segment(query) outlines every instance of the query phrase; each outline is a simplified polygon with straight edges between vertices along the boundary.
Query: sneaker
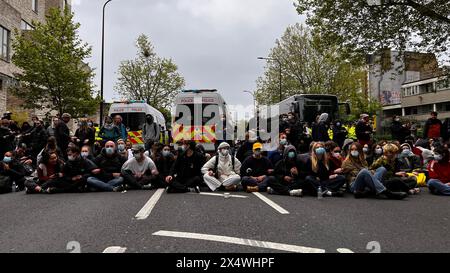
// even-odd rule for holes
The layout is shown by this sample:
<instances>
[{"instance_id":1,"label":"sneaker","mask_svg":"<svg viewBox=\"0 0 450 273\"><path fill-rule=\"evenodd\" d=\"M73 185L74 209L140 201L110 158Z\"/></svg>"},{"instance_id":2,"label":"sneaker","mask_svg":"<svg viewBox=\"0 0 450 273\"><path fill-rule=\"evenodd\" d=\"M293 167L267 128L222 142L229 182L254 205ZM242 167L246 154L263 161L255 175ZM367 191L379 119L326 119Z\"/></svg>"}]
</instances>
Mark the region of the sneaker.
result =
<instances>
[{"instance_id":1,"label":"sneaker","mask_svg":"<svg viewBox=\"0 0 450 273\"><path fill-rule=\"evenodd\" d=\"M118 185L120 186L117 186L113 188L113 192L120 192L124 191L124 187L122 185Z\"/></svg>"},{"instance_id":2,"label":"sneaker","mask_svg":"<svg viewBox=\"0 0 450 273\"><path fill-rule=\"evenodd\" d=\"M297 189L289 191L289 195L291 196L302 197L303 195L302 189Z\"/></svg>"},{"instance_id":3,"label":"sneaker","mask_svg":"<svg viewBox=\"0 0 450 273\"><path fill-rule=\"evenodd\" d=\"M344 196L344 192L340 190L336 192L331 192L331 196L336 197L342 197Z\"/></svg>"},{"instance_id":4,"label":"sneaker","mask_svg":"<svg viewBox=\"0 0 450 273\"><path fill-rule=\"evenodd\" d=\"M152 185L150 183L146 185L143 185L142 188L144 190L149 190L153 189Z\"/></svg>"},{"instance_id":5,"label":"sneaker","mask_svg":"<svg viewBox=\"0 0 450 273\"><path fill-rule=\"evenodd\" d=\"M237 191L237 187L238 189L237 185L233 185L225 187L225 190L228 191L233 191L233 192Z\"/></svg>"},{"instance_id":6,"label":"sneaker","mask_svg":"<svg viewBox=\"0 0 450 273\"><path fill-rule=\"evenodd\" d=\"M408 194L404 192L393 192L386 190L377 195L377 198L384 199L402 200L408 196Z\"/></svg>"},{"instance_id":7,"label":"sneaker","mask_svg":"<svg viewBox=\"0 0 450 273\"><path fill-rule=\"evenodd\" d=\"M249 193L253 192L257 192L259 191L259 187L257 186L247 186L246 191Z\"/></svg>"},{"instance_id":8,"label":"sneaker","mask_svg":"<svg viewBox=\"0 0 450 273\"><path fill-rule=\"evenodd\" d=\"M275 192L271 187L267 187L267 193L270 194L275 194Z\"/></svg>"},{"instance_id":9,"label":"sneaker","mask_svg":"<svg viewBox=\"0 0 450 273\"><path fill-rule=\"evenodd\" d=\"M188 188L189 192L196 193L200 193L200 189L199 186L194 187Z\"/></svg>"},{"instance_id":10,"label":"sneaker","mask_svg":"<svg viewBox=\"0 0 450 273\"><path fill-rule=\"evenodd\" d=\"M42 193L51 194L55 192L55 188L50 187L48 188L42 191L44 192Z\"/></svg>"}]
</instances>

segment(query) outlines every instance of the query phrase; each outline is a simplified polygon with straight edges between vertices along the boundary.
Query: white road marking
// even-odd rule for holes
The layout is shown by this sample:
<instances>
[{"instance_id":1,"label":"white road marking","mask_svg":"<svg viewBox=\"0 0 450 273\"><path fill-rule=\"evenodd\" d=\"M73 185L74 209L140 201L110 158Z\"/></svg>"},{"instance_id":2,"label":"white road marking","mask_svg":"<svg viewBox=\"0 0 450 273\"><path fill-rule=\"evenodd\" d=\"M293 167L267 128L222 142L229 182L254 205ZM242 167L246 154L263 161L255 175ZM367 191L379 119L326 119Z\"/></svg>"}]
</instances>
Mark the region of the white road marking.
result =
<instances>
[{"instance_id":1,"label":"white road marking","mask_svg":"<svg viewBox=\"0 0 450 273\"><path fill-rule=\"evenodd\" d=\"M325 253L324 249L306 247L302 246L293 245L277 243L265 241L261 241L241 238L224 236L212 235L196 233L192 233L171 231L166 231L162 230L152 234L152 235L159 236L171 237L193 239L211 241L227 243L241 245L264 248L271 249L280 250L289 252L304 253Z\"/></svg>"},{"instance_id":2,"label":"white road marking","mask_svg":"<svg viewBox=\"0 0 450 273\"><path fill-rule=\"evenodd\" d=\"M254 196L255 195L267 204L282 214L289 214L289 212L271 200L260 193L258 192L253 192Z\"/></svg>"},{"instance_id":3,"label":"white road marking","mask_svg":"<svg viewBox=\"0 0 450 273\"><path fill-rule=\"evenodd\" d=\"M102 252L105 253L125 253L125 252L127 248L118 246L112 246L107 248Z\"/></svg>"},{"instance_id":4,"label":"white road marking","mask_svg":"<svg viewBox=\"0 0 450 273\"><path fill-rule=\"evenodd\" d=\"M223 198L224 196L224 194L222 193L215 193L205 192L201 192L199 193L190 193L188 194L196 195L200 195L215 196L219 196ZM231 195L230 193L229 197L240 198L248 198L248 196L238 195Z\"/></svg>"},{"instance_id":5,"label":"white road marking","mask_svg":"<svg viewBox=\"0 0 450 273\"><path fill-rule=\"evenodd\" d=\"M336 250L340 253L355 253L351 250L346 248L339 248Z\"/></svg>"},{"instance_id":6,"label":"white road marking","mask_svg":"<svg viewBox=\"0 0 450 273\"><path fill-rule=\"evenodd\" d=\"M138 220L143 220L147 218L148 217L158 201L165 190L166 189L158 189L151 197L141 210L136 214L135 218Z\"/></svg>"}]
</instances>

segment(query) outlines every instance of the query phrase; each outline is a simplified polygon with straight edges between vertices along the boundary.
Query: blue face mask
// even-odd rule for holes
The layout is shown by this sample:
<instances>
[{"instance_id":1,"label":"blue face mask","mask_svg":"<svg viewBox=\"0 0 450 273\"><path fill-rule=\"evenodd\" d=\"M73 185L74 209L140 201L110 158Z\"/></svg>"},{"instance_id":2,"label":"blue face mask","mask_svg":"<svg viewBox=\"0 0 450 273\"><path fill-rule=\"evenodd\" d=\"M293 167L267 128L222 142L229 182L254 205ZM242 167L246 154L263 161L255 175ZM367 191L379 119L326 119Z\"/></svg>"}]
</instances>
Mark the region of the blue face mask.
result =
<instances>
[{"instance_id":1,"label":"blue face mask","mask_svg":"<svg viewBox=\"0 0 450 273\"><path fill-rule=\"evenodd\" d=\"M105 148L105 150L106 154L110 155L114 154L114 148L108 147L109 148Z\"/></svg>"},{"instance_id":2,"label":"blue face mask","mask_svg":"<svg viewBox=\"0 0 450 273\"><path fill-rule=\"evenodd\" d=\"M296 155L294 151L293 153L292 151L288 153L288 157L291 159L295 158Z\"/></svg>"},{"instance_id":3,"label":"blue face mask","mask_svg":"<svg viewBox=\"0 0 450 273\"><path fill-rule=\"evenodd\" d=\"M326 153L326 152L325 148L321 147L316 149L315 148L315 153L318 155L322 155Z\"/></svg>"},{"instance_id":4,"label":"blue face mask","mask_svg":"<svg viewBox=\"0 0 450 273\"><path fill-rule=\"evenodd\" d=\"M3 160L3 162L8 163L9 163L13 160L12 159L11 157L4 157Z\"/></svg>"}]
</instances>

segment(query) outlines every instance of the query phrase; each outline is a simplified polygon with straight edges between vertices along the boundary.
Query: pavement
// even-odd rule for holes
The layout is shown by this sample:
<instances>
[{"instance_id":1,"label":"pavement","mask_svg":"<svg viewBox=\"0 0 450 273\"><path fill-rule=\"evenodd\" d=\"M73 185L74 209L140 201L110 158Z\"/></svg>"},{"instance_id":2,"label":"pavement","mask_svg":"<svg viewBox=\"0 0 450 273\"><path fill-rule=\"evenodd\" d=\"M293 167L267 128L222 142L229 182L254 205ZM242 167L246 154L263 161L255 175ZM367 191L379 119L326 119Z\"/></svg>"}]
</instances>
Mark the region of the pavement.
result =
<instances>
[{"instance_id":1,"label":"pavement","mask_svg":"<svg viewBox=\"0 0 450 273\"><path fill-rule=\"evenodd\" d=\"M162 191L155 195L155 191L130 191L123 193L44 194L27 195L23 192L0 195L0 207L2 211L0 218L0 253L40 252L65 253L71 252L100 253L113 246L120 246L120 252L131 253L229 253L348 252L368 253L375 250L383 253L398 252L450 252L450 198L431 195L424 187L421 193L403 200L356 199L351 196L318 199L314 197L296 197L262 194L273 203L289 213L283 214L254 194L241 192L231 193L242 197L225 198L221 195L177 194L168 194ZM148 215L139 220L135 216L142 210Z\"/></svg>"}]
</instances>

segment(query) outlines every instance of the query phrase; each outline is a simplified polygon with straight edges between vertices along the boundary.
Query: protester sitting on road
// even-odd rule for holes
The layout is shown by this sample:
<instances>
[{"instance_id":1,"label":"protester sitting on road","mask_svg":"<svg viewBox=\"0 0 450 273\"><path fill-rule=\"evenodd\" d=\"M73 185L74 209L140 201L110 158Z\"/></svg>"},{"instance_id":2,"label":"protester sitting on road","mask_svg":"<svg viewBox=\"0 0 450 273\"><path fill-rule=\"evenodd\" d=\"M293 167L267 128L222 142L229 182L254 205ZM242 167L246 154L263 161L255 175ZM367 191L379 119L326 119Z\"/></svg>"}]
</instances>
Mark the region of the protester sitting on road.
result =
<instances>
[{"instance_id":1,"label":"protester sitting on road","mask_svg":"<svg viewBox=\"0 0 450 273\"><path fill-rule=\"evenodd\" d=\"M303 190L309 190L308 185L305 181L306 175L303 164L301 162L297 157L297 152L294 146L289 145L284 148L283 160L277 162L275 166L274 175L276 179L270 179L268 183L267 192L270 194L275 194L295 196L299 197L303 196Z\"/></svg>"},{"instance_id":2,"label":"protester sitting on road","mask_svg":"<svg viewBox=\"0 0 450 273\"><path fill-rule=\"evenodd\" d=\"M342 163L344 159L341 154L342 152L340 147L333 141L327 141L324 145L327 152L328 157L331 162L332 160L332 166L337 169L335 169L331 171L336 171L334 170L341 168Z\"/></svg>"},{"instance_id":3,"label":"protester sitting on road","mask_svg":"<svg viewBox=\"0 0 450 273\"><path fill-rule=\"evenodd\" d=\"M63 171L64 162L59 158L58 154L54 152L49 154L45 152L42 154L42 158L39 164L37 169L37 173L38 177L34 179L27 179L25 183L26 189L26 194L39 193L46 193L49 185L53 184L52 180L57 180L63 177L62 169Z\"/></svg>"},{"instance_id":4,"label":"protester sitting on road","mask_svg":"<svg viewBox=\"0 0 450 273\"><path fill-rule=\"evenodd\" d=\"M94 162L95 158L93 154L90 146L86 145L84 145L83 147L82 145L81 152L81 156L85 159L87 159L93 162Z\"/></svg>"},{"instance_id":5,"label":"protester sitting on road","mask_svg":"<svg viewBox=\"0 0 450 273\"><path fill-rule=\"evenodd\" d=\"M240 184L241 178L239 174L241 165L240 161L230 152L230 146L227 142L222 142L218 147L218 151L216 155L209 160L202 168L203 177L204 181L212 191L221 190L236 191L239 184Z\"/></svg>"},{"instance_id":6,"label":"protester sitting on road","mask_svg":"<svg viewBox=\"0 0 450 273\"><path fill-rule=\"evenodd\" d=\"M266 157L262 156L262 144L258 142L253 145L253 154L245 159L241 166L240 173L242 177L242 185L247 192L262 192L266 191L270 180L274 180L276 178L272 176L274 168L270 160Z\"/></svg>"},{"instance_id":7,"label":"protester sitting on road","mask_svg":"<svg viewBox=\"0 0 450 273\"><path fill-rule=\"evenodd\" d=\"M115 142L109 141L105 143L105 146L102 150L100 155L95 158L94 163L99 167L92 171L93 175L87 179L87 183L88 187L98 190L103 191L117 191L121 189L117 186L121 186L124 180L121 174L121 169L123 165L127 160L116 152Z\"/></svg>"},{"instance_id":8,"label":"protester sitting on road","mask_svg":"<svg viewBox=\"0 0 450 273\"><path fill-rule=\"evenodd\" d=\"M417 183L415 178L409 178L406 173L398 168L398 153L399 149L396 145L389 143L383 146L383 155L373 163L370 167L371 170L376 170L381 167L386 168L386 173L381 181L385 186L388 189L395 192L404 192L408 193L410 190L415 188Z\"/></svg>"},{"instance_id":9,"label":"protester sitting on road","mask_svg":"<svg viewBox=\"0 0 450 273\"><path fill-rule=\"evenodd\" d=\"M160 180L165 181L168 175L169 176L170 175L170 171L175 161L175 159L174 155L171 151L170 146L167 145L163 147L161 154L162 155L158 157L155 162L157 168L159 172ZM164 184L165 188L166 184Z\"/></svg>"},{"instance_id":10,"label":"protester sitting on road","mask_svg":"<svg viewBox=\"0 0 450 273\"><path fill-rule=\"evenodd\" d=\"M126 148L126 144L124 140L123 139L119 139L117 142L117 153L121 156L128 160L130 157L131 159L130 154L132 155L131 148L129 152Z\"/></svg>"},{"instance_id":11,"label":"protester sitting on road","mask_svg":"<svg viewBox=\"0 0 450 273\"><path fill-rule=\"evenodd\" d=\"M167 192L170 193L200 192L199 186L203 184L201 169L205 162L205 157L196 152L196 145L195 141L185 141L182 146L183 152L177 156L177 158L173 165L169 176L166 177L166 182L168 185Z\"/></svg>"},{"instance_id":12,"label":"protester sitting on road","mask_svg":"<svg viewBox=\"0 0 450 273\"><path fill-rule=\"evenodd\" d=\"M425 183L426 178L423 172L422 166L420 162L420 158L413 153L411 147L408 143L401 144L401 151L398 157L397 165L397 169L406 173L408 177L414 177L420 186L426 186L426 181ZM410 190L410 194L415 194L420 192L420 188L415 188Z\"/></svg>"},{"instance_id":13,"label":"protester sitting on road","mask_svg":"<svg viewBox=\"0 0 450 273\"><path fill-rule=\"evenodd\" d=\"M383 167L378 168L373 175L368 169L368 165L364 157L361 144L357 143L350 144L350 151L347 157L344 161L342 165L343 172L346 176L349 191L353 193L355 198L362 198L374 195L379 198L398 199L402 199L406 197L406 193L402 193L392 192L386 189L384 185L381 182L382 178L386 171L387 170Z\"/></svg>"},{"instance_id":14,"label":"protester sitting on road","mask_svg":"<svg viewBox=\"0 0 450 273\"><path fill-rule=\"evenodd\" d=\"M342 172L342 169L334 165L333 161L330 161L327 154L323 142L316 142L312 145L311 158L306 162L306 167L308 174L306 181L311 184L313 188L317 191L321 187L324 196L343 196L343 192L341 190L345 183L345 177L338 174Z\"/></svg>"},{"instance_id":15,"label":"protester sitting on road","mask_svg":"<svg viewBox=\"0 0 450 273\"><path fill-rule=\"evenodd\" d=\"M434 160L430 162L428 167L429 175L430 179L427 184L429 189L432 194L450 196L450 161L449 150L442 146L435 149L434 154Z\"/></svg>"},{"instance_id":16,"label":"protester sitting on road","mask_svg":"<svg viewBox=\"0 0 450 273\"><path fill-rule=\"evenodd\" d=\"M269 151L268 154L268 158L271 162L274 167L279 161L281 161L284 157L284 150L285 148L288 144L288 142L286 134L282 132L282 133L279 134L279 145L277 149L272 151Z\"/></svg>"},{"instance_id":17,"label":"protester sitting on road","mask_svg":"<svg viewBox=\"0 0 450 273\"><path fill-rule=\"evenodd\" d=\"M350 145L354 142L353 139L348 139L344 140L344 143L342 147L342 154L343 158L346 158L348 154L348 152Z\"/></svg>"},{"instance_id":18,"label":"protester sitting on road","mask_svg":"<svg viewBox=\"0 0 450 273\"><path fill-rule=\"evenodd\" d=\"M12 183L16 182L15 183L19 191L23 191L25 187L24 182L25 184L25 179L26 171L24 167L15 157L13 153L14 152L9 151L4 154L3 160L0 164L0 175L6 176L10 178L11 182Z\"/></svg>"},{"instance_id":19,"label":"protester sitting on road","mask_svg":"<svg viewBox=\"0 0 450 273\"><path fill-rule=\"evenodd\" d=\"M63 193L84 192L88 178L93 175L92 171L98 167L91 161L82 157L79 148L75 145L71 145L67 150L68 160L64 166L62 173L65 175L60 179L52 180L47 183L48 189L48 193Z\"/></svg>"},{"instance_id":20,"label":"protester sitting on road","mask_svg":"<svg viewBox=\"0 0 450 273\"><path fill-rule=\"evenodd\" d=\"M119 129L119 128L114 125L113 122L112 118L110 116L106 116L105 118L105 122L102 127L101 126L99 133L99 137L102 138L103 147L107 141L111 141L116 142L121 136Z\"/></svg>"},{"instance_id":21,"label":"protester sitting on road","mask_svg":"<svg viewBox=\"0 0 450 273\"><path fill-rule=\"evenodd\" d=\"M57 154L59 159L62 160L63 160L63 154L59 147L57 145L56 138L52 136L47 139L47 143L44 149L38 154L37 158L37 162L38 164L41 162L42 156L44 153L49 154L55 153Z\"/></svg>"},{"instance_id":22,"label":"protester sitting on road","mask_svg":"<svg viewBox=\"0 0 450 273\"><path fill-rule=\"evenodd\" d=\"M122 176L124 177L124 181L125 189L129 188L134 189L139 189L148 190L159 187L163 183L159 179L159 173L154 162L148 157L144 155L145 149L145 145L137 144L132 147L133 157L129 159L123 164L122 169Z\"/></svg>"}]
</instances>

